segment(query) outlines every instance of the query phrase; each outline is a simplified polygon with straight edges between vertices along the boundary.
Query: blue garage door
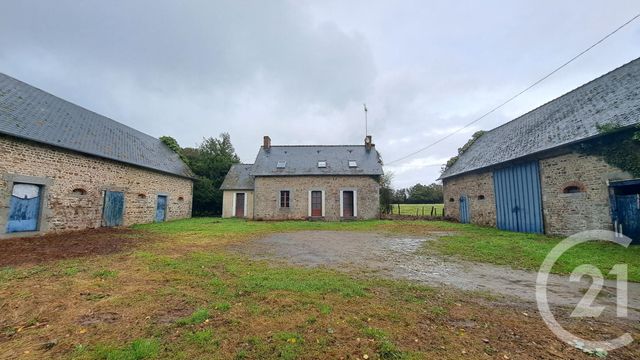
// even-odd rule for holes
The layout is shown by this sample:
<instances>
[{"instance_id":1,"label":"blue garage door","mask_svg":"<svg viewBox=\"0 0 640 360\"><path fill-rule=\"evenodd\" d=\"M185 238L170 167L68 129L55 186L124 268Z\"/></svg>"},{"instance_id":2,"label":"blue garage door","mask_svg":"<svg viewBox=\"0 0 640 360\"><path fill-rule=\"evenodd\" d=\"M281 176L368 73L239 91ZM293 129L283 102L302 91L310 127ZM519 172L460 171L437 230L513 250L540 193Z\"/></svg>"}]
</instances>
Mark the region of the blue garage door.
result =
<instances>
[{"instance_id":1,"label":"blue garage door","mask_svg":"<svg viewBox=\"0 0 640 360\"><path fill-rule=\"evenodd\" d=\"M493 175L494 179L494 188L496 199L497 221L497 227L500 229L520 232L537 233L543 233L544 229L543 224L541 198L541 189L538 162L532 162L524 164L517 165L495 171Z\"/></svg>"},{"instance_id":2,"label":"blue garage door","mask_svg":"<svg viewBox=\"0 0 640 360\"><path fill-rule=\"evenodd\" d=\"M124 193L116 191L106 191L105 193L103 213L103 226L110 227L117 226L121 226L123 223L124 197Z\"/></svg>"},{"instance_id":3,"label":"blue garage door","mask_svg":"<svg viewBox=\"0 0 640 360\"><path fill-rule=\"evenodd\" d=\"M17 232L32 231L38 230L38 221L40 212L41 190L40 186L31 184L26 184L16 183L13 187L9 210L9 215L6 229L7 233Z\"/></svg>"},{"instance_id":4,"label":"blue garage door","mask_svg":"<svg viewBox=\"0 0 640 360\"><path fill-rule=\"evenodd\" d=\"M470 216L468 198L467 196L463 194L459 199L460 203L459 202L460 208L460 222L465 224L470 223Z\"/></svg>"}]
</instances>

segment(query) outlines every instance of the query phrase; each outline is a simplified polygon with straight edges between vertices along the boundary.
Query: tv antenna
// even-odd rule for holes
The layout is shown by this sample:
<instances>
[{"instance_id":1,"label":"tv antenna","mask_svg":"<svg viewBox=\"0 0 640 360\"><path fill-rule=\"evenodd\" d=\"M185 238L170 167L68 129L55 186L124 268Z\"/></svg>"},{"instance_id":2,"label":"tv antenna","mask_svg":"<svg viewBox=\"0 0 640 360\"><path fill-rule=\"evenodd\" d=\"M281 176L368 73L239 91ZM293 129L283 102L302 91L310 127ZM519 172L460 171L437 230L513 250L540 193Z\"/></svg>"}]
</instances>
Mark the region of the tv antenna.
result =
<instances>
[{"instance_id":1,"label":"tv antenna","mask_svg":"<svg viewBox=\"0 0 640 360\"><path fill-rule=\"evenodd\" d=\"M363 104L364 109L365 121L365 138L368 134L368 110L366 104L367 103Z\"/></svg>"}]
</instances>

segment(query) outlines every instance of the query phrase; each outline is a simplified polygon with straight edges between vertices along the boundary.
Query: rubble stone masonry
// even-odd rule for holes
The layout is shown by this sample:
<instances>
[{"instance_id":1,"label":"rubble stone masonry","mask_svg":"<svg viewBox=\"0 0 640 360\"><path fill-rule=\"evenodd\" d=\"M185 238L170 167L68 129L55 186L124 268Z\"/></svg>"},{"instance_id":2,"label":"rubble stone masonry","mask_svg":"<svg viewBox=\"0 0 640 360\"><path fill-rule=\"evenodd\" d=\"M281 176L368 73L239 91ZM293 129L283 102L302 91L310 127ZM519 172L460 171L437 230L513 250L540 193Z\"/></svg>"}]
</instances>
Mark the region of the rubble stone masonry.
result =
<instances>
[{"instance_id":1,"label":"rubble stone masonry","mask_svg":"<svg viewBox=\"0 0 640 360\"><path fill-rule=\"evenodd\" d=\"M464 194L467 196L471 218L471 223L486 226L496 226L496 208L493 184L493 179L492 172L473 173L454 177L443 180L444 190L444 198L445 214L456 219L460 219L459 205L461 195Z\"/></svg>"},{"instance_id":2,"label":"rubble stone masonry","mask_svg":"<svg viewBox=\"0 0 640 360\"><path fill-rule=\"evenodd\" d=\"M581 231L599 229L612 229L608 181L632 179L631 175L607 163L602 159L596 156L573 153L567 153L539 160L543 211L545 234L567 236ZM446 215L459 219L459 199L462 193L468 196L472 224L496 226L496 207L493 185L492 170L444 179L444 199ZM481 194L484 198L480 199Z\"/></svg>"},{"instance_id":3,"label":"rubble stone masonry","mask_svg":"<svg viewBox=\"0 0 640 360\"><path fill-rule=\"evenodd\" d=\"M545 233L555 235L570 235L584 230L607 229L613 229L610 211L610 202L607 181L614 180L625 180L631 178L630 174L608 164L600 157L573 153L540 160L541 181L543 201L543 212L545 224ZM577 187L581 192L569 193L563 192L568 187Z\"/></svg>"},{"instance_id":4,"label":"rubble stone masonry","mask_svg":"<svg viewBox=\"0 0 640 360\"><path fill-rule=\"evenodd\" d=\"M170 220L190 217L192 204L192 180L123 163L91 156L50 146L0 135L0 218L0 238L21 235L33 235L33 232L5 234L13 182L35 183L42 186L42 202L38 233L84 229L100 227L102 223L103 196L105 190L116 190L125 192L124 225L153 222L155 218L157 195L166 195L168 199L166 220Z\"/></svg>"},{"instance_id":5,"label":"rubble stone masonry","mask_svg":"<svg viewBox=\"0 0 640 360\"><path fill-rule=\"evenodd\" d=\"M314 190L324 191L325 201L325 220L340 220L340 190L355 191L357 199L357 219L371 219L379 217L379 184L377 178L369 176L271 176L269 177L255 177L254 219L305 219L309 217L309 191ZM290 208L279 208L279 195L281 190L290 190Z\"/></svg>"}]
</instances>

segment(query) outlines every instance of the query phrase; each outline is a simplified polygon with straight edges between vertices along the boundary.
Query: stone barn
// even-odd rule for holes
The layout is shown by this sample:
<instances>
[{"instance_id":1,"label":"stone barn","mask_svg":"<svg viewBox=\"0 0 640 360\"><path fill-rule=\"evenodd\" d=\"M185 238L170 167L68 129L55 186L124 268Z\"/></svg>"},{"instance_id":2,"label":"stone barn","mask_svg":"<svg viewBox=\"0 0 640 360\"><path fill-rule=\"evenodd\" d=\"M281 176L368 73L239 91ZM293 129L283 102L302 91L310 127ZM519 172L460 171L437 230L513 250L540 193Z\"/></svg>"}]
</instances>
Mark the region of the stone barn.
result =
<instances>
[{"instance_id":1,"label":"stone barn","mask_svg":"<svg viewBox=\"0 0 640 360\"><path fill-rule=\"evenodd\" d=\"M159 140L108 118L95 113L0 73L0 189L0 238L41 234L51 232L136 224L190 217L192 200L192 174L180 158Z\"/></svg>"},{"instance_id":2,"label":"stone barn","mask_svg":"<svg viewBox=\"0 0 640 360\"><path fill-rule=\"evenodd\" d=\"M559 235L568 235L590 229L610 229L629 236L636 242L640 242L640 181L638 172L640 156L640 59L636 59L526 114L488 132L476 140L442 175L446 213L462 222L497 227L504 230ZM636 162L630 167L624 165Z\"/></svg>"},{"instance_id":3,"label":"stone barn","mask_svg":"<svg viewBox=\"0 0 640 360\"><path fill-rule=\"evenodd\" d=\"M265 136L263 145L260 149L254 164L243 164L233 165L220 188L223 192L223 217L233 217L270 220L301 219L335 220L368 219L377 218L379 214L379 179L383 172L380 156L371 141L371 137L367 135L364 145L298 145L272 146L270 137Z\"/></svg>"}]
</instances>

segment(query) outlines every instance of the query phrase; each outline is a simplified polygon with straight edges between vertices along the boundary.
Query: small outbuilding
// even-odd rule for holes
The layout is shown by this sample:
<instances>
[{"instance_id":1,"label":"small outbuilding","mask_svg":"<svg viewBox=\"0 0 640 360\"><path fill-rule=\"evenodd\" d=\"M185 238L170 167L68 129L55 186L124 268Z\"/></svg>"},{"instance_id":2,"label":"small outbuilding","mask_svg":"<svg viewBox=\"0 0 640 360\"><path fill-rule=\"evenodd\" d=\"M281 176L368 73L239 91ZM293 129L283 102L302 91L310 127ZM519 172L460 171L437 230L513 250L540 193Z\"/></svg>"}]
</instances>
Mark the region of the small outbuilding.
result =
<instances>
[{"instance_id":1,"label":"small outbuilding","mask_svg":"<svg viewBox=\"0 0 640 360\"><path fill-rule=\"evenodd\" d=\"M76 105L6 75L0 73L0 172L0 238L40 234L50 232L144 223L191 217L193 174L176 154L158 139Z\"/></svg>"},{"instance_id":2,"label":"small outbuilding","mask_svg":"<svg viewBox=\"0 0 640 360\"><path fill-rule=\"evenodd\" d=\"M383 173L381 159L369 135L365 138L365 145L286 145L272 146L270 137L266 136L254 164L240 164L232 166L221 186L223 193L223 217L234 217L265 220L304 219L331 220L370 219L379 217L379 180Z\"/></svg>"},{"instance_id":3,"label":"small outbuilding","mask_svg":"<svg viewBox=\"0 0 640 360\"><path fill-rule=\"evenodd\" d=\"M640 241L640 178L637 172L640 166L640 60L636 59L524 115L486 133L476 140L442 175L446 213L464 223L474 223L513 231L559 235L570 235L581 231L595 229L609 229L629 236L636 242Z\"/></svg>"}]
</instances>

